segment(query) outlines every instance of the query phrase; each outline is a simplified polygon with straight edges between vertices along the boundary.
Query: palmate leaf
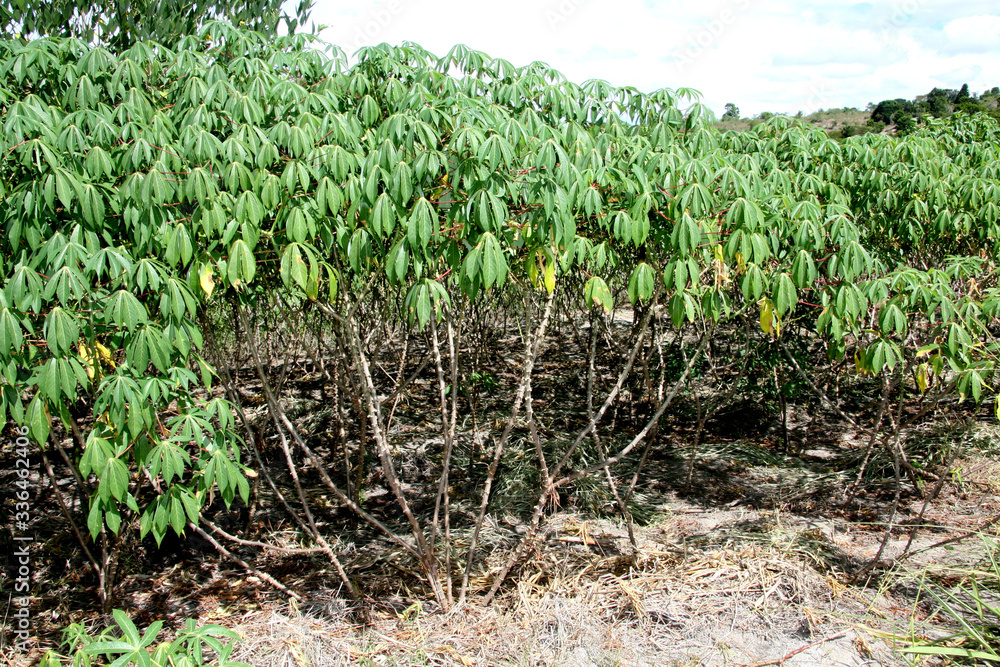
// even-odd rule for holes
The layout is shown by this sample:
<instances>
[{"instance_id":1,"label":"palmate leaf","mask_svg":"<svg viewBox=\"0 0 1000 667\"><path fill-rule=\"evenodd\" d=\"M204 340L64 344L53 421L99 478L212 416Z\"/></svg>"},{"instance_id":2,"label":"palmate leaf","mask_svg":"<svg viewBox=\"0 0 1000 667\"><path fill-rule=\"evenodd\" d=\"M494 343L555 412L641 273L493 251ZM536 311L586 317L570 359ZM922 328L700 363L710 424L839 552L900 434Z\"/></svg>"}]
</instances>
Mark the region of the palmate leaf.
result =
<instances>
[{"instance_id":1,"label":"palmate leaf","mask_svg":"<svg viewBox=\"0 0 1000 667\"><path fill-rule=\"evenodd\" d=\"M166 373L170 365L172 347L159 329L148 325L142 327L126 348L126 357L132 367L144 373L151 360L154 366L162 373Z\"/></svg>"},{"instance_id":2,"label":"palmate leaf","mask_svg":"<svg viewBox=\"0 0 1000 667\"><path fill-rule=\"evenodd\" d=\"M77 399L77 386L85 387L89 384L87 372L76 358L71 358L51 358L34 372L30 381L36 385L41 395L54 403L58 403L64 396L71 401Z\"/></svg>"},{"instance_id":3,"label":"palmate leaf","mask_svg":"<svg viewBox=\"0 0 1000 667\"><path fill-rule=\"evenodd\" d=\"M20 350L23 343L23 337L21 323L6 306L0 310L0 355L5 355L10 352L16 352Z\"/></svg>"},{"instance_id":4,"label":"palmate leaf","mask_svg":"<svg viewBox=\"0 0 1000 667\"><path fill-rule=\"evenodd\" d=\"M811 255L808 251L803 249L798 252L792 266L791 272L795 285L800 288L806 288L811 287L818 275L814 261Z\"/></svg>"},{"instance_id":5,"label":"palmate leaf","mask_svg":"<svg viewBox=\"0 0 1000 667\"><path fill-rule=\"evenodd\" d=\"M689 213L685 212L678 223L674 227L671 237L671 244L675 248L683 255L691 254L697 248L701 241L702 233L698 224L695 220Z\"/></svg>"},{"instance_id":6,"label":"palmate leaf","mask_svg":"<svg viewBox=\"0 0 1000 667\"><path fill-rule=\"evenodd\" d=\"M241 238L232 243L230 247L228 265L228 275L229 283L235 288L252 282L256 272L256 262L252 251L247 243Z\"/></svg>"},{"instance_id":7,"label":"palmate leaf","mask_svg":"<svg viewBox=\"0 0 1000 667\"><path fill-rule=\"evenodd\" d=\"M686 290L680 289L675 292L670 301L669 307L671 319L675 327L680 328L686 320L693 323L696 319L700 310L700 306L694 296Z\"/></svg>"},{"instance_id":8,"label":"palmate leaf","mask_svg":"<svg viewBox=\"0 0 1000 667\"><path fill-rule=\"evenodd\" d=\"M159 311L165 317L172 317L179 321L187 314L193 314L197 312L198 305L190 286L187 282L174 277L168 277L164 283L160 297Z\"/></svg>"},{"instance_id":9,"label":"palmate leaf","mask_svg":"<svg viewBox=\"0 0 1000 667\"><path fill-rule=\"evenodd\" d=\"M482 234L478 245L481 249L481 278L485 289L490 289L494 284L502 288L508 272L508 265L502 248L496 237L492 233Z\"/></svg>"},{"instance_id":10,"label":"palmate leaf","mask_svg":"<svg viewBox=\"0 0 1000 667\"><path fill-rule=\"evenodd\" d=\"M55 307L50 311L45 320L43 334L50 351L54 355L61 356L70 353L79 337L79 326L74 315L60 307Z\"/></svg>"},{"instance_id":11,"label":"palmate leaf","mask_svg":"<svg viewBox=\"0 0 1000 667\"><path fill-rule=\"evenodd\" d=\"M776 276L772 293L772 298L776 312L780 317L784 317L789 311L793 310L798 300L796 289L794 284L790 275L786 273L781 273Z\"/></svg>"},{"instance_id":12,"label":"palmate leaf","mask_svg":"<svg viewBox=\"0 0 1000 667\"><path fill-rule=\"evenodd\" d=\"M318 273L315 256L308 248L297 243L293 243L288 245L282 255L280 266L280 275L286 287L290 287L294 284L304 291L310 282L310 276Z\"/></svg>"},{"instance_id":13,"label":"palmate leaf","mask_svg":"<svg viewBox=\"0 0 1000 667\"><path fill-rule=\"evenodd\" d=\"M81 187L80 206L81 214L85 221L94 228L98 227L103 223L106 210L103 196L94 185L86 184Z\"/></svg>"},{"instance_id":14,"label":"palmate leaf","mask_svg":"<svg viewBox=\"0 0 1000 667\"><path fill-rule=\"evenodd\" d=\"M117 291L109 298L105 310L105 316L112 324L132 330L148 320L148 314L144 305L131 293L123 289Z\"/></svg>"},{"instance_id":15,"label":"palmate leaf","mask_svg":"<svg viewBox=\"0 0 1000 667\"><path fill-rule=\"evenodd\" d=\"M408 241L411 248L426 249L436 229L437 216L433 207L426 198L421 197L415 202L410 216L406 224Z\"/></svg>"},{"instance_id":16,"label":"palmate leaf","mask_svg":"<svg viewBox=\"0 0 1000 667\"><path fill-rule=\"evenodd\" d=\"M635 304L641 301L647 301L652 295L655 285L656 275L652 268L645 262L641 262L633 271L629 280L628 291L629 298L631 303Z\"/></svg>"},{"instance_id":17,"label":"palmate leaf","mask_svg":"<svg viewBox=\"0 0 1000 667\"><path fill-rule=\"evenodd\" d=\"M107 505L111 499L122 500L128 489L129 473L125 463L120 458L109 458L103 469L98 474L99 478L98 495L103 503Z\"/></svg>"},{"instance_id":18,"label":"palmate leaf","mask_svg":"<svg viewBox=\"0 0 1000 667\"><path fill-rule=\"evenodd\" d=\"M391 235L397 221L396 206L388 192L383 192L377 199L371 211L369 226L375 236L381 238L388 235Z\"/></svg>"},{"instance_id":19,"label":"palmate leaf","mask_svg":"<svg viewBox=\"0 0 1000 667\"><path fill-rule=\"evenodd\" d=\"M508 213L506 205L493 193L485 189L481 189L470 199L469 208L467 212L467 217L475 222L483 232L498 232L506 221Z\"/></svg>"},{"instance_id":20,"label":"palmate leaf","mask_svg":"<svg viewBox=\"0 0 1000 667\"><path fill-rule=\"evenodd\" d=\"M405 305L410 322L416 324L419 330L423 330L429 321L432 314L440 320L443 313L443 306L450 306L450 299L444 287L437 281L425 278L411 287L406 297Z\"/></svg>"},{"instance_id":21,"label":"palmate leaf","mask_svg":"<svg viewBox=\"0 0 1000 667\"><path fill-rule=\"evenodd\" d=\"M14 268L13 275L9 275L5 288L7 302L22 312L27 311L40 312L43 289L42 281L38 273L28 266L21 264Z\"/></svg>"},{"instance_id":22,"label":"palmate leaf","mask_svg":"<svg viewBox=\"0 0 1000 667\"><path fill-rule=\"evenodd\" d=\"M587 305L591 307L598 306L604 309L605 312L611 312L614 308L614 303L612 295L606 282L600 277L594 276L589 279L585 285L584 292L584 298Z\"/></svg>"},{"instance_id":23,"label":"palmate leaf","mask_svg":"<svg viewBox=\"0 0 1000 667\"><path fill-rule=\"evenodd\" d=\"M43 297L47 299L57 296L61 305L66 307L79 300L87 294L89 286L84 276L76 267L64 266L55 271L47 283Z\"/></svg>"},{"instance_id":24,"label":"palmate leaf","mask_svg":"<svg viewBox=\"0 0 1000 667\"><path fill-rule=\"evenodd\" d=\"M178 264L186 265L190 262L193 252L193 246L191 238L186 225L181 222L172 226L164 257L169 265L174 266Z\"/></svg>"},{"instance_id":25,"label":"palmate leaf","mask_svg":"<svg viewBox=\"0 0 1000 667\"><path fill-rule=\"evenodd\" d=\"M397 284L401 283L405 280L409 266L410 256L407 239L400 239L390 250L386 262L386 274L390 281Z\"/></svg>"}]
</instances>

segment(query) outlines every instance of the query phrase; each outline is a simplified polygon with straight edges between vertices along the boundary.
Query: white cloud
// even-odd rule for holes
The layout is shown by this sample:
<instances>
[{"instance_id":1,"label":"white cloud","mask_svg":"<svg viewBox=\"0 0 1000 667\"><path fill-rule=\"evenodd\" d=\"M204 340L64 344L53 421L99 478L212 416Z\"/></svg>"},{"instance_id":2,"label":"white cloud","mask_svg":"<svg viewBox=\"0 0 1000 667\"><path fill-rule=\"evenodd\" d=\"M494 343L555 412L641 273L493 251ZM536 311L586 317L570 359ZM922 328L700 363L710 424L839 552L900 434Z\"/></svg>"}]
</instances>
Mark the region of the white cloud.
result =
<instances>
[{"instance_id":1,"label":"white cloud","mask_svg":"<svg viewBox=\"0 0 1000 667\"><path fill-rule=\"evenodd\" d=\"M950 42L946 47L947 51L951 53L996 53L1000 48L1000 16L990 15L980 15L960 18L949 22L943 27L943 32Z\"/></svg>"},{"instance_id":2,"label":"white cloud","mask_svg":"<svg viewBox=\"0 0 1000 667\"><path fill-rule=\"evenodd\" d=\"M545 61L575 81L598 78L643 89L691 87L702 91L706 103L720 114L726 102L735 102L745 114L864 105L891 97L912 97L938 87L956 88L967 81L975 92L1000 84L1000 21L995 0L904 0L880 1L843 0L705 0L695 3L672 0L523 0L354 0L350 3L318 0L312 18L331 27L322 36L350 53L365 44L415 42L440 56L458 42L520 65L537 60Z\"/></svg>"}]
</instances>

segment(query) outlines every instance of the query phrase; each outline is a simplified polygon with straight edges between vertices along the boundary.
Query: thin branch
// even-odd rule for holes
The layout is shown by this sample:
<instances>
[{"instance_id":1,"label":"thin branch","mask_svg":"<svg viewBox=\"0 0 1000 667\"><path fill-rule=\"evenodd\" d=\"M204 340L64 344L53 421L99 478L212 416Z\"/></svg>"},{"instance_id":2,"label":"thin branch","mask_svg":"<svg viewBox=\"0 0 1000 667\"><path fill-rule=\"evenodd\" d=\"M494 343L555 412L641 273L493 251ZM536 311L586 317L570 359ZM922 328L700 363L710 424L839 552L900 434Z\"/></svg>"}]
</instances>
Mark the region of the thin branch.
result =
<instances>
[{"instance_id":1,"label":"thin branch","mask_svg":"<svg viewBox=\"0 0 1000 667\"><path fill-rule=\"evenodd\" d=\"M193 522L188 522L188 526L216 548L221 554L241 566L253 575L267 582L275 588L300 602L304 601L303 597L290 589L265 572L257 569L248 563L232 553L223 546L208 533Z\"/></svg>"},{"instance_id":2,"label":"thin branch","mask_svg":"<svg viewBox=\"0 0 1000 667\"><path fill-rule=\"evenodd\" d=\"M531 376L551 315L556 289L548 295L540 322L534 334L528 341L526 348L526 355L521 378L509 418L499 440L496 445L493 457L482 494L482 499L469 548L459 598L460 605L466 598L476 548L488 505L492 487L504 448L512 430L529 386Z\"/></svg>"}]
</instances>

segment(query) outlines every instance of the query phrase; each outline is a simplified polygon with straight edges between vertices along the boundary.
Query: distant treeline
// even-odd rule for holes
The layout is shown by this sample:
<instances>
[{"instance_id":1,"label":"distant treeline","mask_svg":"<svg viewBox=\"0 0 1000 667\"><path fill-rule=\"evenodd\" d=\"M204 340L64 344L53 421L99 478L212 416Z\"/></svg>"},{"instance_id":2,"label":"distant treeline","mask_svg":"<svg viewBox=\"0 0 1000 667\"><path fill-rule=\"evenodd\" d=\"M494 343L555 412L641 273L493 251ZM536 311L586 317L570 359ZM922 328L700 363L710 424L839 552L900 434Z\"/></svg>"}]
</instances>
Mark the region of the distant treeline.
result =
<instances>
[{"instance_id":1,"label":"distant treeline","mask_svg":"<svg viewBox=\"0 0 1000 667\"><path fill-rule=\"evenodd\" d=\"M927 94L908 100L900 98L882 101L872 107L869 124L879 130L892 124L901 132L911 131L926 115L938 118L947 117L955 113L965 113L971 115L983 113L1000 120L1000 87L994 87L980 95L970 92L968 84L964 84L959 90L935 88Z\"/></svg>"},{"instance_id":2,"label":"distant treeline","mask_svg":"<svg viewBox=\"0 0 1000 667\"><path fill-rule=\"evenodd\" d=\"M960 89L947 89L935 88L926 94L917 96L911 100L900 98L884 100L876 104L871 102L864 110L849 107L824 109L805 115L800 111L795 117L826 130L832 138L839 139L859 134L884 131L888 128L904 134L913 130L928 117L945 118L957 113L963 113L969 115L986 114L1000 121L1000 87L995 87L980 94L970 92L968 84L964 84ZM729 102L717 126L724 130L748 130L778 114L765 111L754 117L740 117L739 107Z\"/></svg>"}]
</instances>

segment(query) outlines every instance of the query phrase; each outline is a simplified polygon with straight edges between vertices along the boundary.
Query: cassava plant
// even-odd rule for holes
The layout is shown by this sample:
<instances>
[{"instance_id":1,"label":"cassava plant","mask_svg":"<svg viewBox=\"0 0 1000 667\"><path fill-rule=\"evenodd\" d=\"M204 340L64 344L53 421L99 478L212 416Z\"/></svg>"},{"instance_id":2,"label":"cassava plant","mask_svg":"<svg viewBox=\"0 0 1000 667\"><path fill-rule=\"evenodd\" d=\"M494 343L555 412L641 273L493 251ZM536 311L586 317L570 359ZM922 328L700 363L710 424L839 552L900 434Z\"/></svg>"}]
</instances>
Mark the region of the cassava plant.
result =
<instances>
[{"instance_id":1,"label":"cassava plant","mask_svg":"<svg viewBox=\"0 0 1000 667\"><path fill-rule=\"evenodd\" d=\"M883 398L874 422L862 424L872 444L900 450L903 406L917 403L926 416L946 397L986 400L995 385L999 296L995 257L1000 236L998 126L991 119L957 117L901 137L868 134L837 143L819 130L779 116L744 133L713 130L693 90L643 92L594 80L577 85L539 62L520 67L459 45L440 59L415 45L364 47L353 66L301 34L272 39L217 21L167 47L146 41L117 52L69 38L0 41L0 193L5 234L0 241L0 363L3 371L1 411L27 427L48 462L53 451L70 467L85 506L65 503L109 603L118 537L132 524L157 537L203 525L220 539L237 539L200 514L217 493L227 505L250 494L243 460L250 456L311 545L293 553L325 552L352 595L361 594L315 514L298 469L306 460L340 504L405 551L442 607L466 596L483 555L477 544L511 432L525 424L542 473L526 546L561 488L594 471L603 474L623 514L628 512L616 476L647 439L706 354L716 370L714 339L732 328L759 328L746 344L772 343L779 389L792 378L850 420L829 388L847 373L876 379ZM463 550L452 545L451 474L468 404L455 389L463 378L497 372L489 346L499 330L517 331L520 350L513 394L483 445L474 518ZM568 332L587 360L580 420L568 442L555 442L538 428L531 388L554 331ZM424 370L433 375L441 439L430 498L415 498L399 462L393 426L408 386ZM259 383L291 486L269 476L257 446L245 452L236 431L254 440L224 346L209 344L227 399L213 392L214 370L201 355L208 312L217 313ZM335 447L320 451L289 415L282 387L304 359L333 386ZM607 426L638 368L644 376L651 416L628 443L612 441ZM404 519L396 522L365 508L361 492L371 466L379 470ZM633 326L621 340L600 320L624 305L635 311ZM681 371L667 383L663 348L672 335L686 355ZM820 348L828 361L804 370L795 350ZM600 350L611 350L608 388L595 380ZM516 552L490 581L491 598L516 563ZM262 317L273 319L273 341L262 335Z\"/></svg>"}]
</instances>

